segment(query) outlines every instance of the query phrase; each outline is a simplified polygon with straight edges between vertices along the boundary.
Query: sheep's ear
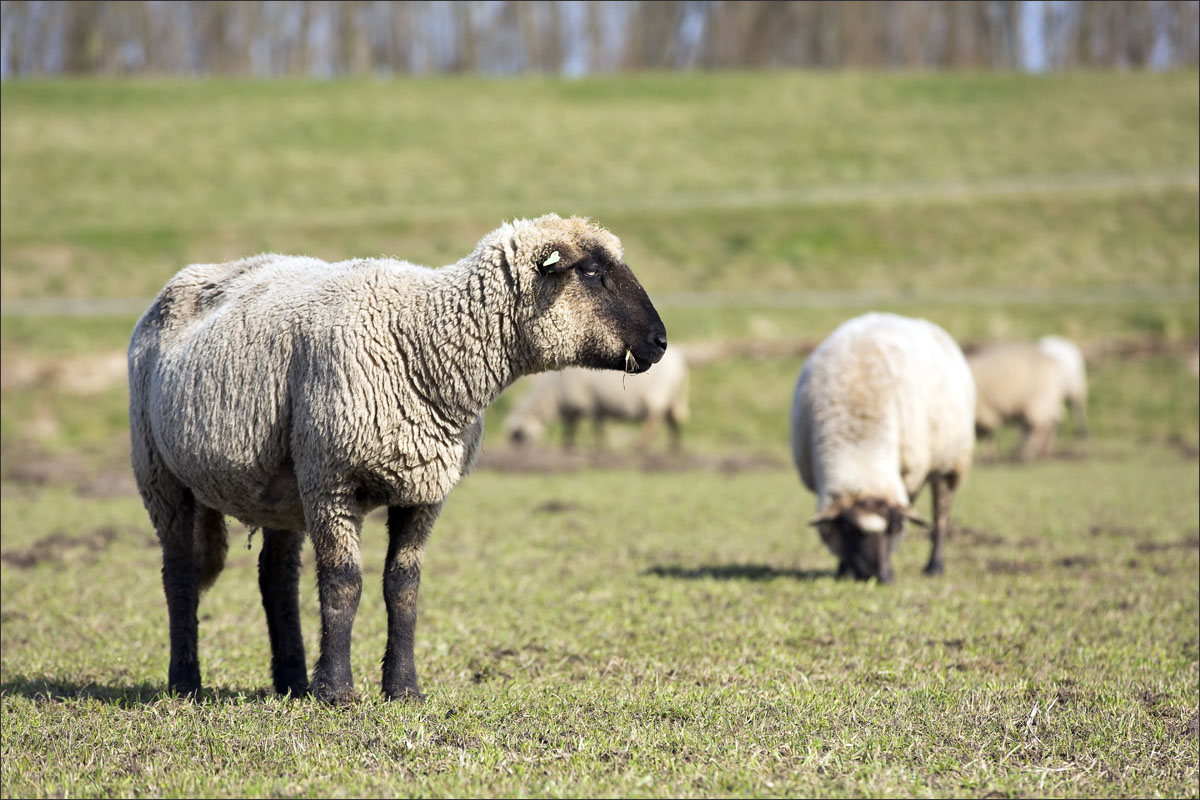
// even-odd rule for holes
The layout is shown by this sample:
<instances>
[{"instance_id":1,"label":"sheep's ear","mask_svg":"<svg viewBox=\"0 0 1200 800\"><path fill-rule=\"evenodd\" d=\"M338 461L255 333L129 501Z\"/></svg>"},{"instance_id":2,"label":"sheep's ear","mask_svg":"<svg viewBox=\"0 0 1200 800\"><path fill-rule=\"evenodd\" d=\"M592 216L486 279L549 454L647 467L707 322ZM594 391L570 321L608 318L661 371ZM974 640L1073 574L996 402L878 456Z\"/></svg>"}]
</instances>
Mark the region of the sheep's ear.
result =
<instances>
[{"instance_id":1,"label":"sheep's ear","mask_svg":"<svg viewBox=\"0 0 1200 800\"><path fill-rule=\"evenodd\" d=\"M931 529L931 523L910 509L902 509L901 512L904 517L911 522L916 525L927 530Z\"/></svg>"},{"instance_id":2,"label":"sheep's ear","mask_svg":"<svg viewBox=\"0 0 1200 800\"><path fill-rule=\"evenodd\" d=\"M838 517L840 512L836 507L830 506L825 511L815 515L808 520L808 525L816 527L823 523L832 521Z\"/></svg>"},{"instance_id":3,"label":"sheep's ear","mask_svg":"<svg viewBox=\"0 0 1200 800\"><path fill-rule=\"evenodd\" d=\"M573 268L579 259L573 256L573 252L564 247L558 248L547 248L541 256L536 261L538 271L547 274L557 272L563 272Z\"/></svg>"}]
</instances>

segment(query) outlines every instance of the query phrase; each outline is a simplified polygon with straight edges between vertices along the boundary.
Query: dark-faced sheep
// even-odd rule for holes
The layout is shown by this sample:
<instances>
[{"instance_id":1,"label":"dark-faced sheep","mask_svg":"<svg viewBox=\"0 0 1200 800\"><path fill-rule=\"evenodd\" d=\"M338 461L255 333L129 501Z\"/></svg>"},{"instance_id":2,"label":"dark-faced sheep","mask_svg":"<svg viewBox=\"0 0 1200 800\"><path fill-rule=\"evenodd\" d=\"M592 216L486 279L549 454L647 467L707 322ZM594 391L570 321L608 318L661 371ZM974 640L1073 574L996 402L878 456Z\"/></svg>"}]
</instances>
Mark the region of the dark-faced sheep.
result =
<instances>
[{"instance_id":1,"label":"dark-faced sheep","mask_svg":"<svg viewBox=\"0 0 1200 800\"><path fill-rule=\"evenodd\" d=\"M804 485L817 494L817 513L809 522L816 526L823 542L838 558L839 574L887 582L893 579L891 556L909 520L928 527L910 508L922 486L931 484L933 497L932 551L925 572L938 575L944 568L943 548L952 496L968 472L973 455L974 384L959 347L945 331L928 321L872 312L843 323L815 349L803 367L796 386L791 416L793 456Z\"/></svg>"},{"instance_id":2,"label":"dark-faced sheep","mask_svg":"<svg viewBox=\"0 0 1200 800\"><path fill-rule=\"evenodd\" d=\"M677 347L668 350L653 370L640 375L628 376L609 371L572 368L539 376L505 421L505 430L514 444L539 440L549 423L562 421L564 447L571 448L574 444L578 426L582 419L591 419L598 444L603 444L604 423L608 419L643 421L642 446L648 446L658 425L666 423L673 451L680 449L681 425L688 419L688 373L686 361Z\"/></svg>"},{"instance_id":3,"label":"dark-faced sheep","mask_svg":"<svg viewBox=\"0 0 1200 800\"><path fill-rule=\"evenodd\" d=\"M265 255L231 263L188 266L170 281L135 327L129 353L133 466L139 489L161 543L171 645L169 687L194 696L201 686L197 641L197 598L222 568L226 546L225 514L264 530L258 576L272 649L272 671L275 689L341 703L354 697L350 660L351 631L361 592L360 529L366 513L387 505L388 549L383 581L389 628L382 672L386 698L420 697L412 652L423 547L448 493L473 464L479 448L485 408L518 376L575 365L641 373L666 352L666 328L623 258L618 238L586 220L549 216L507 224L482 238L470 256L439 270L385 258L328 263L309 258ZM304 530L314 545L321 613L320 653L309 684L298 612L298 578Z\"/></svg>"},{"instance_id":4,"label":"dark-faced sheep","mask_svg":"<svg viewBox=\"0 0 1200 800\"><path fill-rule=\"evenodd\" d=\"M1049 454L1062 417L1069 377L1056 359L1030 343L1007 343L985 347L972 353L967 360L976 384L977 394L975 428L979 439L991 439L999 427L1008 422L1017 422L1023 428L1023 439L1016 452L1018 460L1027 461Z\"/></svg>"}]
</instances>

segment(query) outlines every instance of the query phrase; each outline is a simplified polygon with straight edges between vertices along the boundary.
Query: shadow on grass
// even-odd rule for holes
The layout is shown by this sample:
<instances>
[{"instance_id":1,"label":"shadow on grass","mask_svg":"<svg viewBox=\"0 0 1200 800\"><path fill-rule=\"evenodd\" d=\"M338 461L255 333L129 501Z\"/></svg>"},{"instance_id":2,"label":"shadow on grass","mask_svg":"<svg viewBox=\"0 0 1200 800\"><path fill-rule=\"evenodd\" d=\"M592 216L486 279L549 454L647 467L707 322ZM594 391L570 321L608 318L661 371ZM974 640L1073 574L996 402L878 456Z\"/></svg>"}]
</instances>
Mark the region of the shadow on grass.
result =
<instances>
[{"instance_id":1,"label":"shadow on grass","mask_svg":"<svg viewBox=\"0 0 1200 800\"><path fill-rule=\"evenodd\" d=\"M703 579L766 581L784 578L800 581L810 581L836 577L836 572L832 570L815 570L781 569L762 564L712 564L691 568L676 565L656 565L646 570L642 575L653 575L658 577L690 580Z\"/></svg>"},{"instance_id":2,"label":"shadow on grass","mask_svg":"<svg viewBox=\"0 0 1200 800\"><path fill-rule=\"evenodd\" d=\"M125 707L151 704L166 700L177 699L179 695L172 694L161 684L104 684L92 682L81 683L43 678L18 677L0 682L0 697L18 696L37 701L95 700L103 703ZM265 689L208 688L203 690L198 702L202 704L237 699L262 700L275 694Z\"/></svg>"}]
</instances>

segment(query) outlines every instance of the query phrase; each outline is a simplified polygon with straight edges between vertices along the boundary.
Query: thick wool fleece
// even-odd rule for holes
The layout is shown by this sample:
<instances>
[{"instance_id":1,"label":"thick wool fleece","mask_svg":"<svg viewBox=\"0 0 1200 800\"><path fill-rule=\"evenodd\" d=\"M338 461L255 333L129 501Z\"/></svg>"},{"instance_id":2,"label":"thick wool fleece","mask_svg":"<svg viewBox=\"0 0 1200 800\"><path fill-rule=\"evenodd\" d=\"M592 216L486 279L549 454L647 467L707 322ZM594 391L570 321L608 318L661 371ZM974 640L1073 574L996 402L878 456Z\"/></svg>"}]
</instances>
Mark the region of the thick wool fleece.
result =
<instances>
[{"instance_id":1,"label":"thick wool fleece","mask_svg":"<svg viewBox=\"0 0 1200 800\"><path fill-rule=\"evenodd\" d=\"M129 351L133 468L152 519L170 519L182 483L199 504L239 518L246 525L292 530L314 527L305 516L312 508L340 509L352 517L379 505L407 506L440 503L473 463L480 444L484 409L518 376L573 363L584 344L620 362L630 343L619 341L574 301L571 290L547 293L538 267L558 252L562 261L598 247L620 262L620 243L612 234L584 220L549 217L507 224L483 238L467 258L439 270L395 260L377 259L327 263L310 258L266 254L231 263L192 265L172 279L137 325Z\"/></svg>"},{"instance_id":2,"label":"thick wool fleece","mask_svg":"<svg viewBox=\"0 0 1200 800\"><path fill-rule=\"evenodd\" d=\"M931 474L953 475L960 481L969 469L973 453L975 390L971 375L959 347L945 331L928 321L872 312L845 322L817 347L803 367L795 392L791 415L793 456L805 486L817 493L819 513L831 505L866 497L905 509Z\"/></svg>"},{"instance_id":3,"label":"thick wool fleece","mask_svg":"<svg viewBox=\"0 0 1200 800\"><path fill-rule=\"evenodd\" d=\"M1031 344L1017 343L993 346L972 354L967 360L977 386L976 425L982 432L991 432L1007 421L1018 420L1035 429L1053 428L1061 418L1069 377L1057 360Z\"/></svg>"},{"instance_id":4,"label":"thick wool fleece","mask_svg":"<svg viewBox=\"0 0 1200 800\"><path fill-rule=\"evenodd\" d=\"M669 415L678 423L686 422L688 415L688 369L683 354L677 349L668 349L654 369L640 375L626 375L616 372L571 368L541 376L505 421L505 429L509 433L519 432L532 439L539 437L550 422L564 418L603 417L630 420L665 420Z\"/></svg>"}]
</instances>

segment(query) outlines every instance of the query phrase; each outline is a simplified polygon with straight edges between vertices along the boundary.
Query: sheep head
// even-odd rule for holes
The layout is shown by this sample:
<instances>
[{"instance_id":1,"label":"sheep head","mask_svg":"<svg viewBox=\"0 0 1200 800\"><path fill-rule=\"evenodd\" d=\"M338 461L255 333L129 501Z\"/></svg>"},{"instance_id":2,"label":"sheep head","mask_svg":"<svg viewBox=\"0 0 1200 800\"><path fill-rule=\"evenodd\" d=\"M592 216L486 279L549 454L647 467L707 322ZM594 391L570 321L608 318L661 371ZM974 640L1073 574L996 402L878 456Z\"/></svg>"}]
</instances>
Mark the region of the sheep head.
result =
<instances>
[{"instance_id":1,"label":"sheep head","mask_svg":"<svg viewBox=\"0 0 1200 800\"><path fill-rule=\"evenodd\" d=\"M874 577L882 583L890 583L894 576L890 559L902 536L907 520L928 528L927 523L908 508L877 498L852 497L836 499L808 522L818 529L823 542L839 560L839 575L851 574L859 581Z\"/></svg>"},{"instance_id":2,"label":"sheep head","mask_svg":"<svg viewBox=\"0 0 1200 800\"><path fill-rule=\"evenodd\" d=\"M582 218L548 215L537 219L513 222L505 245L507 265L519 273L515 282L522 297L519 308L524 318L518 321L539 369L552 370L575 366L643 373L660 360L667 346L665 326L640 283L623 260L620 241L607 230Z\"/></svg>"}]
</instances>

